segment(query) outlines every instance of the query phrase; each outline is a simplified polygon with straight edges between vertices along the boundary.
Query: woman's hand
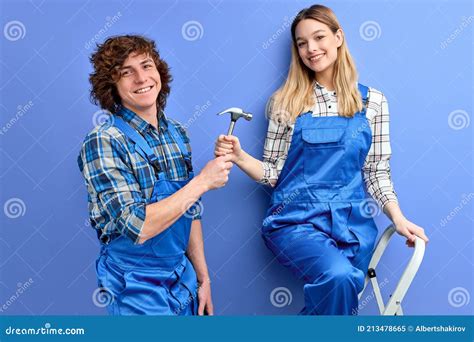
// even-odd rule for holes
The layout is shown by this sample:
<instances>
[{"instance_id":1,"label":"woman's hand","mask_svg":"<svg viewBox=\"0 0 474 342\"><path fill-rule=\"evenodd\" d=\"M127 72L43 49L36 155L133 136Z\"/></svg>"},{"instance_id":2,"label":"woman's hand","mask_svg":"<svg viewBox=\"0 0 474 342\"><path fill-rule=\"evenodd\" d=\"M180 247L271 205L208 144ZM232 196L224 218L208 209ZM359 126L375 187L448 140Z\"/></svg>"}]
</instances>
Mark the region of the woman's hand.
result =
<instances>
[{"instance_id":1,"label":"woman's hand","mask_svg":"<svg viewBox=\"0 0 474 342\"><path fill-rule=\"evenodd\" d=\"M236 136L230 135L220 135L216 142L214 154L217 157L229 154L231 155L230 162L236 163L242 159L243 150L242 149L239 140Z\"/></svg>"},{"instance_id":2,"label":"woman's hand","mask_svg":"<svg viewBox=\"0 0 474 342\"><path fill-rule=\"evenodd\" d=\"M420 238L426 242L424 243L428 243L429 239L425 234L424 229L411 222L404 217L402 217L395 221L394 222L395 228L398 234L407 238L406 243L408 247L414 247L415 240L416 236Z\"/></svg>"},{"instance_id":3,"label":"woman's hand","mask_svg":"<svg viewBox=\"0 0 474 342\"><path fill-rule=\"evenodd\" d=\"M225 156L227 159L230 155L230 162L235 164L251 178L258 182L261 181L264 175L264 170L262 161L254 158L242 149L238 137L231 135L220 135L216 142L215 147L214 153L216 157Z\"/></svg>"},{"instance_id":4,"label":"woman's hand","mask_svg":"<svg viewBox=\"0 0 474 342\"><path fill-rule=\"evenodd\" d=\"M210 280L206 280L208 281L205 281L199 285L198 294L198 300L199 304L198 311L198 315L202 316L204 314L212 316L214 314L213 307L212 299L211 295Z\"/></svg>"}]
</instances>

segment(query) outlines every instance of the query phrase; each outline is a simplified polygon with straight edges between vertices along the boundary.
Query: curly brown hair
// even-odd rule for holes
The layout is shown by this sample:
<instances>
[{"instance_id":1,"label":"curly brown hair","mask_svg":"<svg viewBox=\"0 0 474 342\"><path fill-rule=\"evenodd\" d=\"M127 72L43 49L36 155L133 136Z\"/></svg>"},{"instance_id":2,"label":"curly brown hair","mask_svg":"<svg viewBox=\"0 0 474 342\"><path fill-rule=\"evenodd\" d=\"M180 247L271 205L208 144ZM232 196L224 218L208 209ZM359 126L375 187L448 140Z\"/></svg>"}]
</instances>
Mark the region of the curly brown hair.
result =
<instances>
[{"instance_id":1,"label":"curly brown hair","mask_svg":"<svg viewBox=\"0 0 474 342\"><path fill-rule=\"evenodd\" d=\"M94 68L94 72L89 75L89 80L92 86L90 93L91 102L112 113L117 112L121 104L121 99L118 93L116 85L121 76L120 69L123 64L130 54L134 53L141 54L148 54L153 60L159 73L161 81L161 88L157 100L157 105L158 113L165 108L167 98L170 92L170 84L172 79L168 65L160 56L154 41L145 37L137 35L122 35L108 38L103 44L97 44L97 50L91 55L90 60Z\"/></svg>"}]
</instances>

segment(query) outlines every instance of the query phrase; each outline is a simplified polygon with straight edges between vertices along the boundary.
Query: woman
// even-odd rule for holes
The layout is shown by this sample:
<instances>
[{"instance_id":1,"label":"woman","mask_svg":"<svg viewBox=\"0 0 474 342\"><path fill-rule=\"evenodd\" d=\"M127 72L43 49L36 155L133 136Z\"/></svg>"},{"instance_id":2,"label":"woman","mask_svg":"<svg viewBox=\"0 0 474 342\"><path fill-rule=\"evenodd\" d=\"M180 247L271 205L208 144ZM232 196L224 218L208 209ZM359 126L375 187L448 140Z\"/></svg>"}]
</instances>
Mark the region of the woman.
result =
<instances>
[{"instance_id":1,"label":"woman","mask_svg":"<svg viewBox=\"0 0 474 342\"><path fill-rule=\"evenodd\" d=\"M357 312L358 294L362 289L377 234L377 228L367 209L366 190L374 198L394 224L398 233L407 238L407 246L413 246L416 236L428 241L423 229L406 219L400 210L390 177L389 159L391 154L388 131L388 108L384 95L379 91L357 83L357 72L344 38L344 34L332 9L319 5L314 5L299 12L292 24L292 58L287 80L268 102L267 113L270 119L264 151L263 161L256 160L242 149L238 137L221 135L216 142L215 156L230 154L231 160L253 179L274 187L271 203L262 230L265 242L280 262L305 282L304 289L305 306L301 314L345 315Z\"/></svg>"}]
</instances>

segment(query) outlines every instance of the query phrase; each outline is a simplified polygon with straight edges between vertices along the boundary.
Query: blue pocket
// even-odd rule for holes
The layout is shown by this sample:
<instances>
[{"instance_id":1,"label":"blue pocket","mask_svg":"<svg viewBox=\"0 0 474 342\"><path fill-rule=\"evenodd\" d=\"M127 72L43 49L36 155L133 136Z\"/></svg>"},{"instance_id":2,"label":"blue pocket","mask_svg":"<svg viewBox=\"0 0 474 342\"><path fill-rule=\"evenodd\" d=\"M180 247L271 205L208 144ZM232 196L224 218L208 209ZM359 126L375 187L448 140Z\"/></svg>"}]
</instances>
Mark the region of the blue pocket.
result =
<instances>
[{"instance_id":1,"label":"blue pocket","mask_svg":"<svg viewBox=\"0 0 474 342\"><path fill-rule=\"evenodd\" d=\"M345 131L343 128L312 128L302 130L302 138L304 145L303 158L304 156L304 178L307 183L323 188L329 188L340 187L344 185L346 181L344 175L345 147L342 141Z\"/></svg>"}]
</instances>

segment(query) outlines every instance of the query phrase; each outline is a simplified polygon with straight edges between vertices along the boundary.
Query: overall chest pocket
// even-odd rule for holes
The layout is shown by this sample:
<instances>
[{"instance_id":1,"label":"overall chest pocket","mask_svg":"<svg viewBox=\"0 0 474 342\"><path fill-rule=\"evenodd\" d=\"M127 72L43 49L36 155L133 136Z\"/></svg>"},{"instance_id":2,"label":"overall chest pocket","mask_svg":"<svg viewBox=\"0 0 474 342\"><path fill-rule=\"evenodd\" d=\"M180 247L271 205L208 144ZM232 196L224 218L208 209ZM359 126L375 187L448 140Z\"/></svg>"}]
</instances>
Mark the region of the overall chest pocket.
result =
<instances>
[{"instance_id":1,"label":"overall chest pocket","mask_svg":"<svg viewBox=\"0 0 474 342\"><path fill-rule=\"evenodd\" d=\"M344 172L344 163L345 147L342 139L346 128L308 128L302 130L302 137L304 148L303 154L304 160L304 178L307 183L322 188L337 188L345 185Z\"/></svg>"}]
</instances>

